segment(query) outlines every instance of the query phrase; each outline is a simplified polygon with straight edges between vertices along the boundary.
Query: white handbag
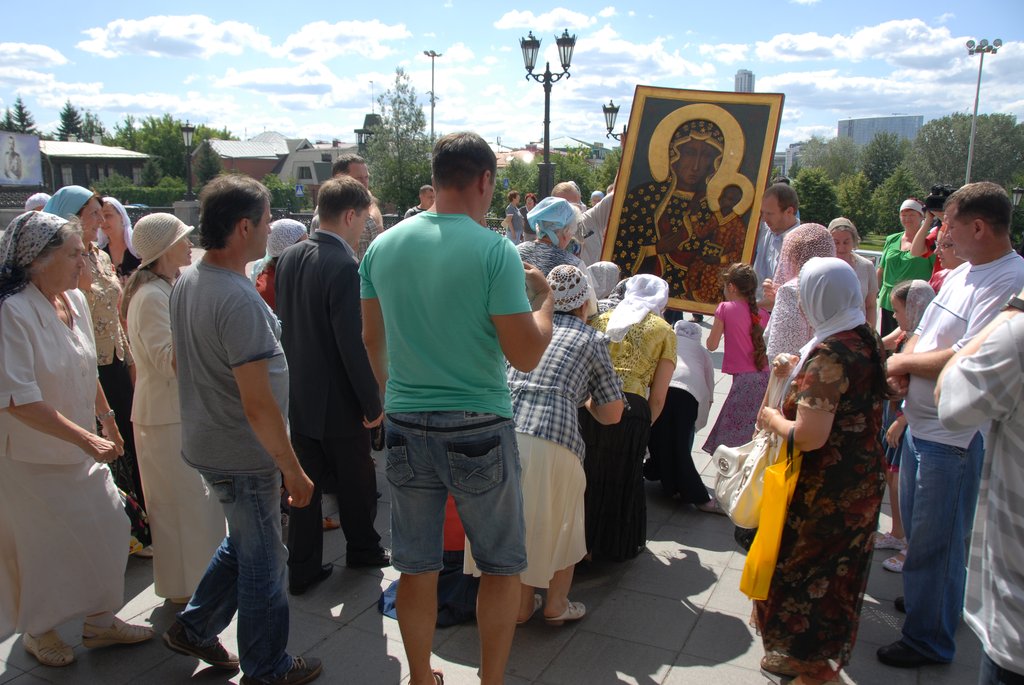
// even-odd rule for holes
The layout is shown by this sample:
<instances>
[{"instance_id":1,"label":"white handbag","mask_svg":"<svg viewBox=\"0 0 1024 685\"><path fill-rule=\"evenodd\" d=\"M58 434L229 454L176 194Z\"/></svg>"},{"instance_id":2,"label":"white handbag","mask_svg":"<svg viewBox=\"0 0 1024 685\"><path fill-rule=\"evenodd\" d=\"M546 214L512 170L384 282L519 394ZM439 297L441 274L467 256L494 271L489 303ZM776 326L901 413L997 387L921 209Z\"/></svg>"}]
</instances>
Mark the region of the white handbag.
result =
<instances>
[{"instance_id":1,"label":"white handbag","mask_svg":"<svg viewBox=\"0 0 1024 685\"><path fill-rule=\"evenodd\" d=\"M758 527L764 483L764 472L777 458L782 441L781 437L768 430L762 429L757 431L752 441L738 447L718 446L713 456L718 472L715 487L715 495L720 506L737 526L750 529ZM769 381L766 406L777 407L781 401L786 379L779 378L773 373Z\"/></svg>"}]
</instances>

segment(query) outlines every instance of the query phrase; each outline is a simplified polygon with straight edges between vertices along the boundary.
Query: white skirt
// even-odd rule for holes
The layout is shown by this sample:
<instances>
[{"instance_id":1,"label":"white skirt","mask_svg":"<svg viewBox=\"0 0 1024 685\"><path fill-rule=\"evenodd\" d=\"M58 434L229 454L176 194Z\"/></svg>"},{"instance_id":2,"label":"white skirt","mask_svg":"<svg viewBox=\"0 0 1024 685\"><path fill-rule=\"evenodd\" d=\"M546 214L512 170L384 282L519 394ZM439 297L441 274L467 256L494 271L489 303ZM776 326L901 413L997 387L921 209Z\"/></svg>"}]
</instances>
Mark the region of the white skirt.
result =
<instances>
[{"instance_id":1,"label":"white skirt","mask_svg":"<svg viewBox=\"0 0 1024 685\"><path fill-rule=\"evenodd\" d=\"M547 588L554 573L572 566L579 562L586 554L584 514L585 474L579 458L565 447L544 439L517 432L516 435L522 472L521 480L524 508L528 568L520 576L522 584L537 588ZM470 546L467 539L465 562L465 572L480 575L473 560Z\"/></svg>"},{"instance_id":2,"label":"white skirt","mask_svg":"<svg viewBox=\"0 0 1024 685\"><path fill-rule=\"evenodd\" d=\"M225 517L221 504L211 493L199 472L187 464L181 456L181 423L156 426L135 425L136 450L152 538L155 593L164 598L191 597L226 533Z\"/></svg>"},{"instance_id":3,"label":"white skirt","mask_svg":"<svg viewBox=\"0 0 1024 685\"><path fill-rule=\"evenodd\" d=\"M0 454L0 641L17 631L40 635L72 619L104 611L116 612L124 603L124 578L129 546L130 525L108 467L90 460L68 465L40 464L16 461Z\"/></svg>"}]
</instances>

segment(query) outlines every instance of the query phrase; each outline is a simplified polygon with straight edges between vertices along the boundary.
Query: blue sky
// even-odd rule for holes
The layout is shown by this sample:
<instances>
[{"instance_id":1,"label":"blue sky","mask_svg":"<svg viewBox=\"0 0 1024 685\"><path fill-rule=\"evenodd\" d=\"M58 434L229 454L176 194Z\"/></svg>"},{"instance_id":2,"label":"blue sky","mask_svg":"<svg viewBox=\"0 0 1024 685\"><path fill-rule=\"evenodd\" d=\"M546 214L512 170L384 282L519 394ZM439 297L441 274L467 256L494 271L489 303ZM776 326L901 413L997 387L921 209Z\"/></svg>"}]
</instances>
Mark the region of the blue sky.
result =
<instances>
[{"instance_id":1,"label":"blue sky","mask_svg":"<svg viewBox=\"0 0 1024 685\"><path fill-rule=\"evenodd\" d=\"M268 130L314 139L352 141L375 96L393 84L395 67L407 70L429 116L430 61L422 51L437 50L435 127L439 133L469 129L513 147L542 138L543 87L526 78L518 42L531 29L542 42L540 59L557 64L554 36L566 28L578 36L570 77L553 85L551 139L606 140L601 105L611 99L622 106L620 122L626 121L636 84L731 91L737 68L755 72L757 91L786 94L779 148L813 134L835 136L837 119L898 113L933 117L972 110L978 61L963 48L967 38L1002 38L1004 49L985 58L980 111L1024 115L1024 3L1019 0L908 0L890 1L778 0L617 4L613 2L521 3L514 6L465 0L296 4L258 0L243 4L211 2L132 3L97 0L85 4L59 1L47 5L44 18L33 3L5 3L0 39L0 106L9 106L20 94L43 130L55 129L65 99L97 113L109 129L126 115L169 114L229 130L243 138Z\"/></svg>"}]
</instances>

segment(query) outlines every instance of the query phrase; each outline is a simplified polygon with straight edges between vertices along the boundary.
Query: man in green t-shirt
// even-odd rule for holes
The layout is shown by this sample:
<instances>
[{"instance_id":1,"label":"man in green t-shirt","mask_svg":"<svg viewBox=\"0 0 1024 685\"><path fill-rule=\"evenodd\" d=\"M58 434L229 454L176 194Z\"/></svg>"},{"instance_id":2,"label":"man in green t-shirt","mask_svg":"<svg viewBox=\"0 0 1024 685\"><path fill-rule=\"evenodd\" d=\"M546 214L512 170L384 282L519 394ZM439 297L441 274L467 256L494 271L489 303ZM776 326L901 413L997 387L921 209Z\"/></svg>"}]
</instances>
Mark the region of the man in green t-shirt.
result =
<instances>
[{"instance_id":1,"label":"man in green t-shirt","mask_svg":"<svg viewBox=\"0 0 1024 685\"><path fill-rule=\"evenodd\" d=\"M437 681L429 662L437 608L436 587L442 564L442 530L446 498L453 495L469 541L468 547L483 575L478 596L482 684L503 682L519 604L519 573L527 567L519 463L504 363L527 372L537 365L551 339L553 298L542 272L522 263L513 244L481 225L493 197L496 168L495 154L481 137L472 133L454 133L439 139L433 153L434 206L377 237L360 264L364 340L378 383L385 388L387 475L392 491L392 563L402 574L397 595L399 621L410 667L412 685L427 685Z\"/></svg>"}]
</instances>

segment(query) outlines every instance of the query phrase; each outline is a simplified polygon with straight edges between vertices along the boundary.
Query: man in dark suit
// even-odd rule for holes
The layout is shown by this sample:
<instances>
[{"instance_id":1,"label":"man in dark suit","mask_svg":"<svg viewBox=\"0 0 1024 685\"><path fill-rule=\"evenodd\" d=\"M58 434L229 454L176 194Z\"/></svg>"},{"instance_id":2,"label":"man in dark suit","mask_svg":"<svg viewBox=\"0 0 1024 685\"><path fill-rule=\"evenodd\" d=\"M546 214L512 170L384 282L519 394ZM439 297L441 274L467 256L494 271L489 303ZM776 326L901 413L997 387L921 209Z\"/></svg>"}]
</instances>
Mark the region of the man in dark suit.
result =
<instances>
[{"instance_id":1,"label":"man in dark suit","mask_svg":"<svg viewBox=\"0 0 1024 685\"><path fill-rule=\"evenodd\" d=\"M310 507L292 510L289 526L289 586L292 594L301 594L329 576L334 566L322 563L323 540L321 495L325 479L330 478L336 486L342 527L347 541L346 563L350 567L384 567L391 562L374 527L377 488L370 447L369 429L379 425L383 417L379 391L362 340L358 268L353 247L363 230L372 198L368 190L353 178L342 177L328 180L318 192L320 226L309 240L293 245L278 260L275 286L278 314L282 323L282 341L290 371L289 411L292 446L316 488Z\"/></svg>"}]
</instances>

